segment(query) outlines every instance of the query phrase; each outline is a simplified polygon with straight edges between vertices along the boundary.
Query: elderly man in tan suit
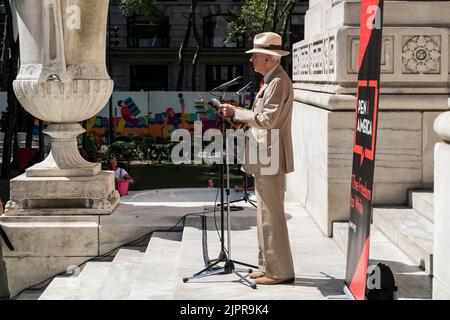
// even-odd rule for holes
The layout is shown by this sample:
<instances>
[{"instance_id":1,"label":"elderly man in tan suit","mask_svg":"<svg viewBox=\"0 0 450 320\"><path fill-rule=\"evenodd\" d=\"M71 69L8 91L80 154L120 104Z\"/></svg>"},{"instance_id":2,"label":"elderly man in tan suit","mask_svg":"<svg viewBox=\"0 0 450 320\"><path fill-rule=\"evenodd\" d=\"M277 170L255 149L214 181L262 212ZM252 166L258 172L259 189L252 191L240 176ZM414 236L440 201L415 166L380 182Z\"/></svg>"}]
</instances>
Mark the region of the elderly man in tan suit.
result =
<instances>
[{"instance_id":1,"label":"elderly man in tan suit","mask_svg":"<svg viewBox=\"0 0 450 320\"><path fill-rule=\"evenodd\" d=\"M257 215L257 222L259 253L259 271L253 272L250 276L255 279L257 284L267 285L294 282L294 269L284 209L285 174L294 171L291 129L291 122L293 103L293 89L291 80L280 64L281 57L290 54L282 50L282 38L277 33L267 32L255 36L253 49L246 52L252 54L250 61L253 65L256 72L264 76L264 84L256 97L252 110L241 109L229 104L222 104L221 108L225 117L230 117L246 124L250 127L249 137L259 149L263 148L267 149L270 156L270 164L261 160L258 156L260 152L249 146L252 142L247 142L246 159L243 164L243 170L255 176L255 186L258 204ZM255 158L255 152L257 161L252 163L249 158Z\"/></svg>"}]
</instances>

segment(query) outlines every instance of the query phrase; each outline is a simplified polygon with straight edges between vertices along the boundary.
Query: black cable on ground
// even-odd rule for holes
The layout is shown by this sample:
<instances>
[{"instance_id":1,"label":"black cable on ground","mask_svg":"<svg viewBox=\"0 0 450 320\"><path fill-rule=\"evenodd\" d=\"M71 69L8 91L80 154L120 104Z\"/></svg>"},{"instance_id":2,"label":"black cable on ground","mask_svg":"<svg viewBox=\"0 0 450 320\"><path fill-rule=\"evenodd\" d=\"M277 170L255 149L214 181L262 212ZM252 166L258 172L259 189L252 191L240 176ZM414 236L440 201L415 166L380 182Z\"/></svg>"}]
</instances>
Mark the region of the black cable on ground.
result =
<instances>
[{"instance_id":1,"label":"black cable on ground","mask_svg":"<svg viewBox=\"0 0 450 320\"><path fill-rule=\"evenodd\" d=\"M14 251L15 250L14 247L10 241L7 235L3 229L1 225L0 226L0 238L3 238L4 242L10 251Z\"/></svg>"},{"instance_id":2,"label":"black cable on ground","mask_svg":"<svg viewBox=\"0 0 450 320\"><path fill-rule=\"evenodd\" d=\"M214 205L212 211L209 209L210 210L209 212L213 212L213 217L216 231L220 242L222 241L222 238L218 228L216 212L217 210L217 203L219 191L219 188L217 188L216 196L215 198ZM225 251L228 255L228 252L226 248L225 247Z\"/></svg>"}]
</instances>

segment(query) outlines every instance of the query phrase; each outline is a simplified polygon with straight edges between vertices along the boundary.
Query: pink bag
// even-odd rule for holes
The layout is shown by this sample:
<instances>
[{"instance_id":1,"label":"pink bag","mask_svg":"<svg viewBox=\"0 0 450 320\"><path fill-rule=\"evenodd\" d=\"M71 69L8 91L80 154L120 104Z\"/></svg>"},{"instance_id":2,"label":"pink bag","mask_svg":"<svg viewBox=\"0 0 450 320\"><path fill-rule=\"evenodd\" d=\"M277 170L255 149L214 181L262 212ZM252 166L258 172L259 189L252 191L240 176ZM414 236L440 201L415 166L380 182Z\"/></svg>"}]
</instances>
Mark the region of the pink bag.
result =
<instances>
[{"instance_id":1,"label":"pink bag","mask_svg":"<svg viewBox=\"0 0 450 320\"><path fill-rule=\"evenodd\" d=\"M128 195L129 186L129 182L127 181L119 181L117 184L117 189L121 197L124 196Z\"/></svg>"},{"instance_id":2,"label":"pink bag","mask_svg":"<svg viewBox=\"0 0 450 320\"><path fill-rule=\"evenodd\" d=\"M118 181L117 184L117 189L121 197L124 196L128 195L129 187L129 181ZM122 168L119 169L121 170L119 175L121 178L122 174Z\"/></svg>"}]
</instances>

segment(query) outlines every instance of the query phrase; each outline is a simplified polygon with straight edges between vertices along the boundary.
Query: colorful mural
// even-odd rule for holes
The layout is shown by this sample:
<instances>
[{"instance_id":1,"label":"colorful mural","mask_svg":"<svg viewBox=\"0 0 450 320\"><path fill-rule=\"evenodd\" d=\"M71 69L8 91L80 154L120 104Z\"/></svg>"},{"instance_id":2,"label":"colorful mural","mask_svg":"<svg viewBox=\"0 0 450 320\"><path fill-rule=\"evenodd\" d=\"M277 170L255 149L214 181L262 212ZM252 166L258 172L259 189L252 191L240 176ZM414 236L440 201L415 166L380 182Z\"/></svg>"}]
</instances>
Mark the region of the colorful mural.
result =
<instances>
[{"instance_id":1,"label":"colorful mural","mask_svg":"<svg viewBox=\"0 0 450 320\"><path fill-rule=\"evenodd\" d=\"M168 92L160 91L158 92L114 92L113 97L114 115L113 124L116 135L138 134L136 135L150 135L155 138L160 137L170 137L174 129L183 128L193 132L195 121L202 121L204 131L209 129L218 127L218 116L215 110L208 106L208 102L213 98L210 93L202 92ZM89 135L95 137L96 143L101 143L107 133L109 108L107 105L99 114L88 120L86 128ZM236 96L226 95L225 100L230 101L234 101L247 108L253 104L255 94L251 93L244 96Z\"/></svg>"},{"instance_id":2,"label":"colorful mural","mask_svg":"<svg viewBox=\"0 0 450 320\"><path fill-rule=\"evenodd\" d=\"M195 121L202 121L203 131L218 127L218 120L216 112L208 106L208 102L213 98L209 92L177 92L153 91L151 92L114 92L112 96L113 102L113 116L112 123L117 136L132 134L157 137L170 137L174 129L183 128L193 132ZM109 117L109 105L107 104L97 115L86 121L87 134L94 139L97 148L106 143ZM224 100L237 102L242 106L250 109L256 93L250 93L243 96L234 96L228 93ZM6 114L7 96L5 92L0 92L0 110L5 119ZM39 135L38 120L36 120L33 130L33 136ZM43 123L45 128L48 123Z\"/></svg>"}]
</instances>

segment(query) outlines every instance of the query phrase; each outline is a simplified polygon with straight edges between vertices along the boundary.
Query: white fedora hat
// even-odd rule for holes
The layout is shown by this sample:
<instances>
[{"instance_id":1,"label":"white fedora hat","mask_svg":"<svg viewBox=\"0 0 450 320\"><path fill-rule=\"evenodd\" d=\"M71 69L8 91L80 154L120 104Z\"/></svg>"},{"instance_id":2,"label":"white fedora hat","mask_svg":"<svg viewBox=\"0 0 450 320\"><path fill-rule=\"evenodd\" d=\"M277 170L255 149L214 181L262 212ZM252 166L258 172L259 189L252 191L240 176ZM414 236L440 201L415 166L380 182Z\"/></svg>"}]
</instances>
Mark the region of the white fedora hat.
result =
<instances>
[{"instance_id":1,"label":"white fedora hat","mask_svg":"<svg viewBox=\"0 0 450 320\"><path fill-rule=\"evenodd\" d=\"M282 40L281 36L275 33L271 32L266 32L258 34L254 37L253 48L245 53L255 53L253 52L268 54L268 55L283 56L291 54L287 51L282 50Z\"/></svg>"}]
</instances>

